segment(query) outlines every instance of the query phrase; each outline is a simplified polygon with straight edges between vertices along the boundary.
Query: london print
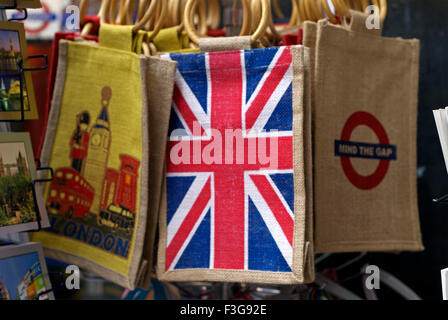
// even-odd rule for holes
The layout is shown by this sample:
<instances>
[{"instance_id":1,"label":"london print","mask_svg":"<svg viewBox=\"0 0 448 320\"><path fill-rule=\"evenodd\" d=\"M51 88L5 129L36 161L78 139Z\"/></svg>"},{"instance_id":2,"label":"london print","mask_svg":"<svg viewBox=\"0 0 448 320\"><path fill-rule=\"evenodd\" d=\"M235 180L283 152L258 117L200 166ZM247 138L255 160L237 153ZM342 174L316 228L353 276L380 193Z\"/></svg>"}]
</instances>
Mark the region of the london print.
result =
<instances>
[{"instance_id":1,"label":"london print","mask_svg":"<svg viewBox=\"0 0 448 320\"><path fill-rule=\"evenodd\" d=\"M67 145L69 160L66 167L57 168L55 172L55 178L50 187L46 203L52 227L48 231L75 239L122 257L127 258L131 239L134 231L137 205L137 186L139 178L140 160L126 154L110 154L112 139L112 126L109 115L109 105L112 98L112 88L105 86L101 92L101 107L94 122L89 111L84 111L76 115L73 123L74 127L71 138ZM112 168L108 166L109 158L119 156L121 164L119 168Z\"/></svg>"}]
</instances>

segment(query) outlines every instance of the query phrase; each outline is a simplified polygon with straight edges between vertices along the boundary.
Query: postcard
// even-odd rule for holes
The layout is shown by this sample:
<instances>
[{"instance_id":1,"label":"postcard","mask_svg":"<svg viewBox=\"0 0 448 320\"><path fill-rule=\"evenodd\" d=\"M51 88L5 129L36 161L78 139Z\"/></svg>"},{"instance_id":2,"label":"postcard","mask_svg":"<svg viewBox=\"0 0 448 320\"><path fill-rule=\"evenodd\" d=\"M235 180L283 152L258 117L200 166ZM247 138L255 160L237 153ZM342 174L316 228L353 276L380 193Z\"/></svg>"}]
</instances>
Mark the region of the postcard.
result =
<instances>
[{"instance_id":1,"label":"postcard","mask_svg":"<svg viewBox=\"0 0 448 320\"><path fill-rule=\"evenodd\" d=\"M37 119L38 115L31 74L28 70L21 74L18 62L23 61L23 67L28 68L29 64L23 23L14 22L0 22L0 120L20 120L21 116L22 104L23 106L25 119Z\"/></svg>"},{"instance_id":2,"label":"postcard","mask_svg":"<svg viewBox=\"0 0 448 320\"><path fill-rule=\"evenodd\" d=\"M36 202L41 218L41 223L43 227L48 226L48 219L45 207L41 199L35 199L32 187L32 181L36 179L36 173L30 139L29 133L0 133L0 234L24 231L37 229Z\"/></svg>"},{"instance_id":3,"label":"postcard","mask_svg":"<svg viewBox=\"0 0 448 320\"><path fill-rule=\"evenodd\" d=\"M41 8L42 6L40 2L40 0L17 0L17 8ZM14 0L0 0L0 7L7 6L13 6L14 4Z\"/></svg>"},{"instance_id":4,"label":"postcard","mask_svg":"<svg viewBox=\"0 0 448 320\"><path fill-rule=\"evenodd\" d=\"M29 243L27 244L0 247L0 300L54 300L54 294L50 291L52 287L49 278L41 243Z\"/></svg>"}]
</instances>

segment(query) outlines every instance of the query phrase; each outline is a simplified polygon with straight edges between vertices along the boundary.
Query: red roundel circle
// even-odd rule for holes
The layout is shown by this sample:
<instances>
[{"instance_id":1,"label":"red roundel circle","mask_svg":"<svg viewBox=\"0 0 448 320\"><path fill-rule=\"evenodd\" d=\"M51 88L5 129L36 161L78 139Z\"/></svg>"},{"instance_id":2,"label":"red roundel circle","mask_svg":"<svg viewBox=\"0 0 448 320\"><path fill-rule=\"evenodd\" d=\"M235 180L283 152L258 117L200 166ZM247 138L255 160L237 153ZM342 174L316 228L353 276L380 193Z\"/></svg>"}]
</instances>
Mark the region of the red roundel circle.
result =
<instances>
[{"instance_id":1,"label":"red roundel circle","mask_svg":"<svg viewBox=\"0 0 448 320\"><path fill-rule=\"evenodd\" d=\"M369 190L375 188L381 183L388 171L390 160L383 159L379 160L379 164L374 173L366 176L360 174L353 168L350 157L343 156L341 159L342 168L346 176L354 186L362 190ZM389 139L384 128L377 118L375 118L371 113L360 111L351 115L347 121L343 129L340 140L345 141L350 141L351 136L354 129L363 124L373 130L379 140L379 144L388 145L389 143Z\"/></svg>"},{"instance_id":2,"label":"red roundel circle","mask_svg":"<svg viewBox=\"0 0 448 320\"><path fill-rule=\"evenodd\" d=\"M39 27L31 29L30 27L26 27L25 30L28 33L33 34L37 34L43 31L49 26L50 22L50 21L46 20L48 21L43 21L42 25L39 26ZM42 1L41 2L42 9L46 14L50 14L51 12L48 6Z\"/></svg>"}]
</instances>

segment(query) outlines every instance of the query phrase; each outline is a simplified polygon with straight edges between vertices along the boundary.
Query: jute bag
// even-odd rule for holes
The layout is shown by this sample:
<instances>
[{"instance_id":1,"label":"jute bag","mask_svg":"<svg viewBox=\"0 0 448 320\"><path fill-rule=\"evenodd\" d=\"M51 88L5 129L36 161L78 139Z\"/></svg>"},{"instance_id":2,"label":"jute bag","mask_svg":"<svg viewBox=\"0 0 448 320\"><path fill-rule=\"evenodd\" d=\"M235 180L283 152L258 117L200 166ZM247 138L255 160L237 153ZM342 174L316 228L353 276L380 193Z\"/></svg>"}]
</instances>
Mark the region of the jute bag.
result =
<instances>
[{"instance_id":1,"label":"jute bag","mask_svg":"<svg viewBox=\"0 0 448 320\"><path fill-rule=\"evenodd\" d=\"M147 270L143 275L138 284L140 288L149 289L155 271L154 260L155 255L154 244L156 240L156 232L157 228L162 185L164 177L165 154L167 142L169 121L170 119L173 86L176 68L175 63L171 63L170 68L157 68L157 65L153 65L151 69L151 79L158 79L158 81L151 81L148 85L149 92L148 99L148 104L151 116L149 120L151 148L149 169L150 171L150 190L149 198L150 208L143 254L143 258L149 262ZM179 38L178 31L178 26L160 30L157 35L152 41L159 53L168 52L177 52L182 53L200 51L196 49L187 48L188 40L183 32ZM143 54L143 43L147 41L149 33L144 31L141 31L135 36L132 50L138 54ZM163 81L157 75L164 74ZM160 95L160 92L171 93Z\"/></svg>"},{"instance_id":2,"label":"jute bag","mask_svg":"<svg viewBox=\"0 0 448 320\"><path fill-rule=\"evenodd\" d=\"M310 254L306 262L307 264L305 278L306 282L310 281L314 281L315 273L314 275L314 214L313 199L314 195L313 188L313 134L312 125L314 93L313 89L314 77L314 64L315 56L314 47L310 47L307 45L310 39L303 37L303 45L305 48L305 80L304 110L304 154L305 170L306 204L306 223L305 238L308 242L310 247L309 249L313 254ZM307 28L307 21L303 25L302 36Z\"/></svg>"},{"instance_id":3,"label":"jute bag","mask_svg":"<svg viewBox=\"0 0 448 320\"><path fill-rule=\"evenodd\" d=\"M58 64L59 50L59 42L62 40L66 40L75 41L75 39L79 39L80 35L76 33L72 32L56 32L52 43L51 54L51 59L49 65L49 72L47 88L45 106L43 125L43 133L45 132L47 125L49 113L51 106L51 101L53 94L54 86L56 78L56 73ZM42 133L36 156L39 160L45 138L45 134ZM98 41L98 38L95 36L84 36L83 38L89 41Z\"/></svg>"},{"instance_id":4,"label":"jute bag","mask_svg":"<svg viewBox=\"0 0 448 320\"><path fill-rule=\"evenodd\" d=\"M49 66L49 72L47 88L43 124L43 130L41 135L40 133L40 142L35 156L40 159L40 156L43 146L48 119L50 107L51 107L51 101L53 94L55 80L58 63L59 51L59 41L64 39L72 41L84 39L90 41L94 41L98 42L98 37L97 37L100 24L100 18L97 16L84 16L84 25L89 24L91 25L90 35L85 35L81 36L81 34L73 32L56 32L54 38L52 42L51 55ZM83 25L81 29L82 31L84 26Z\"/></svg>"},{"instance_id":5,"label":"jute bag","mask_svg":"<svg viewBox=\"0 0 448 320\"><path fill-rule=\"evenodd\" d=\"M162 186L165 176L165 170L166 152L168 132L170 117L176 69L176 62L164 60L152 57L145 60L147 71L146 76L148 93L147 98L149 113L149 137L151 148L149 160L149 208L143 252L143 259L148 262L146 270L142 275L138 283L139 288L149 289L152 278L155 272L155 261L156 253L155 246L162 190ZM135 53L142 54L142 37L136 37L134 44ZM144 31L143 38L147 35Z\"/></svg>"},{"instance_id":6,"label":"jute bag","mask_svg":"<svg viewBox=\"0 0 448 320\"><path fill-rule=\"evenodd\" d=\"M309 54L304 46L252 49L246 39L207 39L205 46L201 39L200 48L211 52L195 54L171 54L168 58L178 62L168 141L166 171L160 209L157 275L161 281L219 281L287 284L308 282L314 280L310 225L307 220L305 170L310 168L305 166L305 105L309 98ZM215 51L230 47L234 51ZM270 158L262 160L263 154Z\"/></svg>"},{"instance_id":7,"label":"jute bag","mask_svg":"<svg viewBox=\"0 0 448 320\"><path fill-rule=\"evenodd\" d=\"M165 28L160 30L155 38L152 40L158 52L183 53L196 53L200 50L196 48L191 48L189 45L189 40L188 36L184 30L179 36L179 26L175 26L173 27Z\"/></svg>"},{"instance_id":8,"label":"jute bag","mask_svg":"<svg viewBox=\"0 0 448 320\"><path fill-rule=\"evenodd\" d=\"M132 27L103 24L100 30L100 45L61 41L59 51L59 61L52 103L41 160L42 164L55 168L55 180L42 191L48 209L52 228L34 235L33 239L43 243L47 256L88 269L109 280L129 289L134 289L137 283L147 270L151 262L142 256L147 225L147 221L157 221L156 217L147 218L151 192L149 188L150 134L150 113L158 109L168 108L171 100L175 63L155 58L144 57L131 52L133 45ZM155 90L156 83L161 85Z\"/></svg>"},{"instance_id":9,"label":"jute bag","mask_svg":"<svg viewBox=\"0 0 448 320\"><path fill-rule=\"evenodd\" d=\"M417 201L416 181L416 139L419 56L419 41L381 37L381 30L366 28L366 15L353 11L350 26L337 26L320 20L317 27L314 121L314 180L315 248L317 252L383 251L422 250Z\"/></svg>"}]
</instances>

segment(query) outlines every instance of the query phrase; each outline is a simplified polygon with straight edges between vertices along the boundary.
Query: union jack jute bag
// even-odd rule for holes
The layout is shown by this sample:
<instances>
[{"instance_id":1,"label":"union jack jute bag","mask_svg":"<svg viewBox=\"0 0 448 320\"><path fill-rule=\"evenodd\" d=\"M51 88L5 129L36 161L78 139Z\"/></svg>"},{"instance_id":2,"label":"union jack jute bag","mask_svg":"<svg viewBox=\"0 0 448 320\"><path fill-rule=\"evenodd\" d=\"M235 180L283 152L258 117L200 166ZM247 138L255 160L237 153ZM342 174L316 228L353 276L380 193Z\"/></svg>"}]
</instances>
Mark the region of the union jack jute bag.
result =
<instances>
[{"instance_id":1,"label":"union jack jute bag","mask_svg":"<svg viewBox=\"0 0 448 320\"><path fill-rule=\"evenodd\" d=\"M366 29L366 15L352 11L351 25L343 26L332 25L326 21L320 21L317 27L314 128L314 182L315 248L317 252L395 251L408 250L422 250L417 200L416 157L417 104L419 61L419 41L381 37L381 29Z\"/></svg>"},{"instance_id":2,"label":"union jack jute bag","mask_svg":"<svg viewBox=\"0 0 448 320\"><path fill-rule=\"evenodd\" d=\"M178 62L168 140L166 177L162 195L160 210L157 276L164 281L220 281L289 284L313 280L311 234L306 208L305 162L310 160L305 154L305 107L309 92L307 67L309 60L307 49L302 46L169 55L170 59Z\"/></svg>"},{"instance_id":3,"label":"union jack jute bag","mask_svg":"<svg viewBox=\"0 0 448 320\"><path fill-rule=\"evenodd\" d=\"M42 191L50 218L51 228L35 235L33 239L42 242L47 256L90 270L107 279L132 290L147 271L151 262L142 256L144 245L152 248L154 243L145 243L145 232L149 221L156 225L157 217L146 217L150 204L149 173L150 149L149 110L156 111L153 107L170 109L174 79L175 63L156 58L140 56L132 52L133 40L132 26L117 26L102 24L100 31L100 45L65 41L60 41L58 66L52 103L41 160L44 166L52 166L55 170L55 180ZM162 83L155 93L152 87L156 83Z\"/></svg>"}]
</instances>

